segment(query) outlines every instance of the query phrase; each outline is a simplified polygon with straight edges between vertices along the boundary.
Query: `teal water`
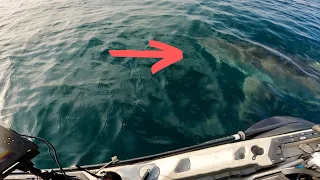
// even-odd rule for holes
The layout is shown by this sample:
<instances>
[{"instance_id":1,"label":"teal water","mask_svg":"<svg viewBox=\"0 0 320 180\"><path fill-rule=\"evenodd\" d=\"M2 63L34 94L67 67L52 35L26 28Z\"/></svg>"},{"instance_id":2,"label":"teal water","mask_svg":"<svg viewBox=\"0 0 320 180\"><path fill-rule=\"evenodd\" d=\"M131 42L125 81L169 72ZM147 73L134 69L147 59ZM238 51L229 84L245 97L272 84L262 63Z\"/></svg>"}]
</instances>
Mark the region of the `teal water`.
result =
<instances>
[{"instance_id":1,"label":"teal water","mask_svg":"<svg viewBox=\"0 0 320 180\"><path fill-rule=\"evenodd\" d=\"M259 120L276 115L288 115L302 118L319 123L320 111L320 5L318 0L257 0L211 0L138 1L124 0L120 1L100 0L93 1L83 0L5 0L0 3L0 109L1 125L11 128L21 133L40 136L50 141L57 148L61 163L65 167L77 164L82 165L109 161L112 156L116 155L122 160L162 152L196 144L245 129ZM152 39L170 44L184 51L183 60L153 75L149 69L159 59L112 58L108 53L108 49L150 49L148 42ZM48 156L44 145L36 141L42 152L35 160L37 167L44 168L56 167Z\"/></svg>"}]
</instances>

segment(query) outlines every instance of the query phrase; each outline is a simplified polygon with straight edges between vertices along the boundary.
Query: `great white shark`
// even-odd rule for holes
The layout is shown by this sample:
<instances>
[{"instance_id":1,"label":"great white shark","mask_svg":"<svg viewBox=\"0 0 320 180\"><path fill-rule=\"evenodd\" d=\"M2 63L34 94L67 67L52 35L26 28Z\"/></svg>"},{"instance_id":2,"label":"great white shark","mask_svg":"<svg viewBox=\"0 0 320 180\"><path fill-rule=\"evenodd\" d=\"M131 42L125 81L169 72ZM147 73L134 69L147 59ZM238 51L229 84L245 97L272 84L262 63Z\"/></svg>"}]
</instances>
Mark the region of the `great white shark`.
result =
<instances>
[{"instance_id":1,"label":"great white shark","mask_svg":"<svg viewBox=\"0 0 320 180\"><path fill-rule=\"evenodd\" d=\"M206 37L197 39L199 45L203 47L208 52L219 62L225 63L240 70L250 78L243 84L244 93L246 93L245 89L253 89L245 86L250 86L254 85L246 82L251 82L257 83L257 81L252 81L252 77L262 82L266 82L273 85L281 92L299 99L306 102L319 104L320 96L320 73L318 69L319 64L313 62L313 63L299 56L294 56L286 55L266 46L247 40L232 40L232 41L216 37Z\"/></svg>"}]
</instances>

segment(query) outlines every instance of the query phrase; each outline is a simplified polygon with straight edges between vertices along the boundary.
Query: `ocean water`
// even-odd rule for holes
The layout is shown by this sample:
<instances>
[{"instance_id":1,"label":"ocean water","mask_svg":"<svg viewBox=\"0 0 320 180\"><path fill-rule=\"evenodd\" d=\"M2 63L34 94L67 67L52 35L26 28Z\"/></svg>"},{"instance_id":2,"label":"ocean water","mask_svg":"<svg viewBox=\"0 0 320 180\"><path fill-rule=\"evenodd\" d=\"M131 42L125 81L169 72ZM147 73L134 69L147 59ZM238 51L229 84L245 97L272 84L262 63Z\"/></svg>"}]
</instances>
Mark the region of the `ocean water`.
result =
<instances>
[{"instance_id":1,"label":"ocean water","mask_svg":"<svg viewBox=\"0 0 320 180\"><path fill-rule=\"evenodd\" d=\"M63 167L107 162L114 154L121 160L162 152L196 144L243 130L262 119L273 116L294 116L320 123L320 4L318 0L187 0L120 0L1 0L0 8L0 124L25 134L40 136L50 141L56 148ZM184 59L152 75L150 68L158 59L114 58L107 51L111 49L150 49L148 42L152 39L172 45L184 51ZM56 167L47 154L45 145L38 141L34 141L39 145L41 153L34 161L38 168L52 168Z\"/></svg>"}]
</instances>

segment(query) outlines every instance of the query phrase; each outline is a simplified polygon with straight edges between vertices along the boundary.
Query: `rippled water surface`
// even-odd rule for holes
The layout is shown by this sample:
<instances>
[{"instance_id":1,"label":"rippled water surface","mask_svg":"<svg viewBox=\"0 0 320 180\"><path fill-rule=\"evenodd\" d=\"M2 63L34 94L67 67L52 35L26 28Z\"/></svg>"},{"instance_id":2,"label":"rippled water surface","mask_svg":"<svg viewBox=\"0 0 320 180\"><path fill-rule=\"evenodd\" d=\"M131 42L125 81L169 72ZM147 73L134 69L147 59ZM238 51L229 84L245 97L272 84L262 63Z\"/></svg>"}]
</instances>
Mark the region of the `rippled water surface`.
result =
<instances>
[{"instance_id":1,"label":"rippled water surface","mask_svg":"<svg viewBox=\"0 0 320 180\"><path fill-rule=\"evenodd\" d=\"M162 152L196 144L245 129L261 119L277 115L288 115L307 119L319 123L320 107L320 2L316 0L209 0L141 0L123 0L119 1L103 0L5 0L0 2L0 110L1 124L11 128L21 133L36 135L46 138L56 146L62 166L80 165L105 162L115 155L121 160ZM149 69L159 59L112 58L108 53L108 49L150 49L148 42L152 39L170 44L184 51L183 60L153 75ZM36 165L41 168L50 168L55 167L48 156L44 145L37 141L42 152L36 159Z\"/></svg>"}]
</instances>

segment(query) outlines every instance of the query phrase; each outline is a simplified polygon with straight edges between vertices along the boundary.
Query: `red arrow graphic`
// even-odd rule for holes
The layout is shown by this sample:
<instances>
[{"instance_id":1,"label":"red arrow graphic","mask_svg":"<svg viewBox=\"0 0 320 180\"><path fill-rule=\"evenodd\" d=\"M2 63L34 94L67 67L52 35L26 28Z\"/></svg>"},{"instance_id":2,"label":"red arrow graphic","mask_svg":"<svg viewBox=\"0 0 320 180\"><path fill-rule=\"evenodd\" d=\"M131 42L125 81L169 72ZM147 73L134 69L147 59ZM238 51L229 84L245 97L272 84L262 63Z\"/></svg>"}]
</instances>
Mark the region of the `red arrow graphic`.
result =
<instances>
[{"instance_id":1,"label":"red arrow graphic","mask_svg":"<svg viewBox=\"0 0 320 180\"><path fill-rule=\"evenodd\" d=\"M161 49L159 50L109 50L109 53L114 57L126 57L147 58L162 58L162 59L154 64L151 68L152 75L170 65L179 61L183 58L183 52L179 49L164 43L153 40L150 40L149 43L150 46L156 48Z\"/></svg>"}]
</instances>

